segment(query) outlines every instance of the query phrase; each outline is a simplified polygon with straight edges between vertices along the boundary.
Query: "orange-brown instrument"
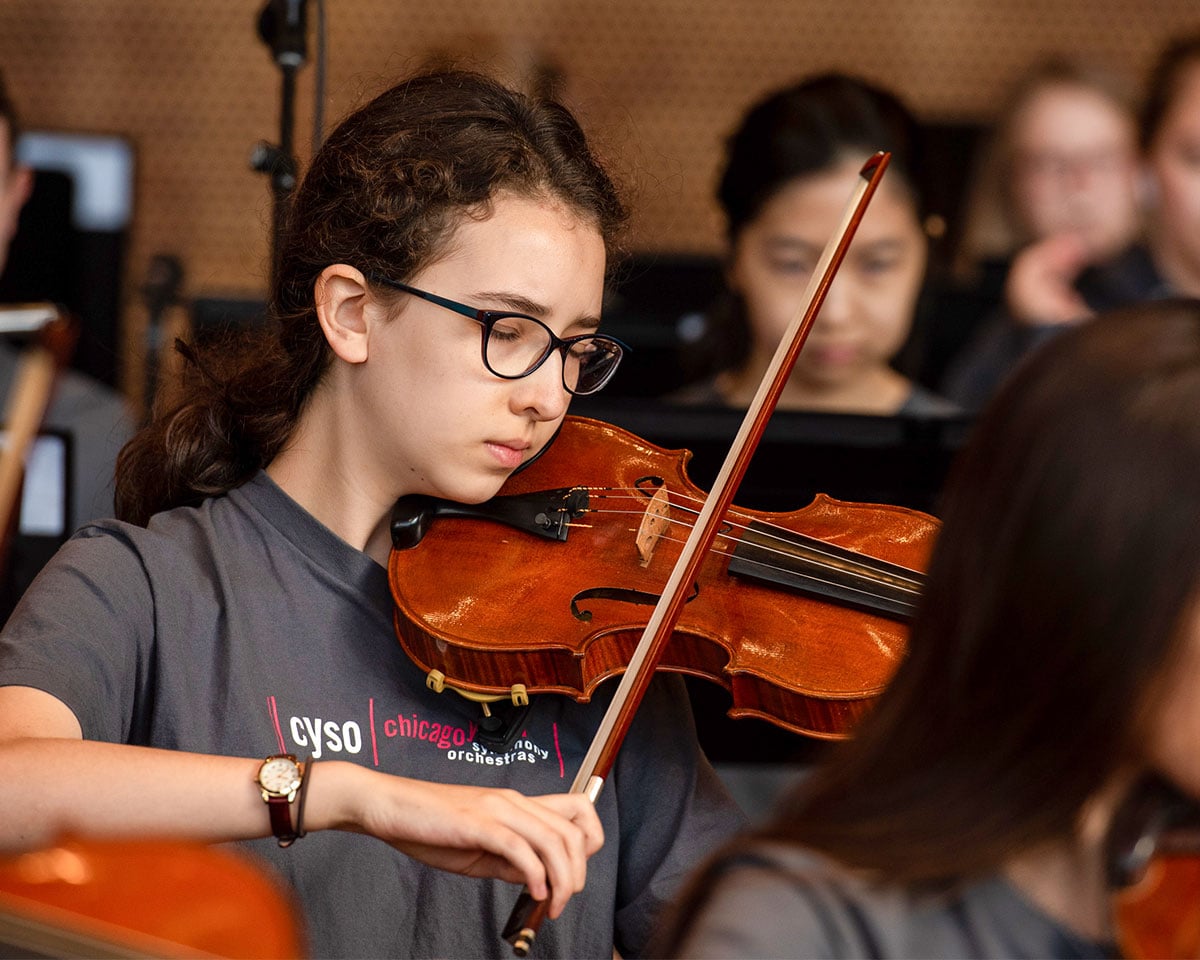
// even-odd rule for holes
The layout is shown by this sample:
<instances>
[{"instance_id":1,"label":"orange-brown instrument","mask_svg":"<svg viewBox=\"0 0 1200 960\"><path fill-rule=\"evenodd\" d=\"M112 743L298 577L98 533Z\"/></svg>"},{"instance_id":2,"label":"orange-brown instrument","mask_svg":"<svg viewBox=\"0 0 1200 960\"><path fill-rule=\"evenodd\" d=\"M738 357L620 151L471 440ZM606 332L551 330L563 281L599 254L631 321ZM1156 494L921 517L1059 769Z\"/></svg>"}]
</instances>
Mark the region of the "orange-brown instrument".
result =
<instances>
[{"instance_id":1,"label":"orange-brown instrument","mask_svg":"<svg viewBox=\"0 0 1200 960\"><path fill-rule=\"evenodd\" d=\"M687 452L664 450L611 425L569 417L552 446L526 470L513 476L494 500L474 507L414 496L401 501L395 511L389 572L401 645L439 690L444 685L469 694L512 696L554 691L587 701L599 683L624 671L705 497L686 477ZM907 508L847 503L820 496L809 506L786 515L735 509L727 513L710 556L705 560L657 666L719 681L733 696L731 715L763 717L798 732L825 738L845 736L890 679L904 652L907 630L938 524L932 517Z\"/></svg>"},{"instance_id":2,"label":"orange-brown instrument","mask_svg":"<svg viewBox=\"0 0 1200 960\"><path fill-rule=\"evenodd\" d=\"M3 421L6 437L0 452L0 574L6 569L10 538L17 525L26 458L49 406L58 371L67 364L78 335L78 326L74 320L49 303L7 305L0 309L0 332L30 335L33 341L24 349L11 387L5 400Z\"/></svg>"},{"instance_id":3,"label":"orange-brown instrument","mask_svg":"<svg viewBox=\"0 0 1200 960\"><path fill-rule=\"evenodd\" d=\"M53 846L0 859L0 953L6 945L18 955L66 957L298 957L305 951L293 905L281 884L240 853L195 842L147 839L131 840L66 838Z\"/></svg>"},{"instance_id":4,"label":"orange-brown instrument","mask_svg":"<svg viewBox=\"0 0 1200 960\"><path fill-rule=\"evenodd\" d=\"M1122 955L1132 959L1200 958L1200 806L1193 799L1159 778L1151 778L1135 786L1114 817L1107 840L1108 883L1113 892L1113 921Z\"/></svg>"}]
</instances>

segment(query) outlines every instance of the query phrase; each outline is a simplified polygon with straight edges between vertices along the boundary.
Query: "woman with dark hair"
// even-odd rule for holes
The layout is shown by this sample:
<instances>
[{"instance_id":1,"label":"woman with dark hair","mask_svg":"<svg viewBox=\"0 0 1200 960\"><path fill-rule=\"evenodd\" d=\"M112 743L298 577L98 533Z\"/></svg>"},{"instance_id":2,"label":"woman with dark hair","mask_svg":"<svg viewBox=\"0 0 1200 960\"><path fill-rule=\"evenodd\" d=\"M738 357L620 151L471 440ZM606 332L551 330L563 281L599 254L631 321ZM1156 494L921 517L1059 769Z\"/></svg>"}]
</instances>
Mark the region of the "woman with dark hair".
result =
<instances>
[{"instance_id":1,"label":"woman with dark hair","mask_svg":"<svg viewBox=\"0 0 1200 960\"><path fill-rule=\"evenodd\" d=\"M1023 248L1058 236L1073 240L1071 266L1078 271L1088 264L1101 263L1122 252L1136 237L1141 227L1136 112L1132 92L1106 69L1083 61L1057 57L1033 65L1013 86L982 149L971 184L956 267L966 279L994 286L998 274L1001 286L1011 260Z\"/></svg>"},{"instance_id":2,"label":"woman with dark hair","mask_svg":"<svg viewBox=\"0 0 1200 960\"><path fill-rule=\"evenodd\" d=\"M1023 365L982 416L950 479L941 529L905 661L874 711L764 828L726 848L695 880L667 942L672 955L687 957L1108 957L1114 950L1102 847L1114 812L1144 776L1162 777L1193 798L1200 798L1200 717L1194 692L1200 680L1200 329L1200 303L1168 301L1126 309L1064 334Z\"/></svg>"},{"instance_id":3,"label":"woman with dark hair","mask_svg":"<svg viewBox=\"0 0 1200 960\"><path fill-rule=\"evenodd\" d=\"M709 375L673 398L682 402L745 406L750 402L785 329L803 303L806 286L828 238L835 232L862 165L877 149L892 152L892 163L864 218L779 403L782 408L885 414L946 413L953 408L913 383L891 365L908 340L925 273L927 254L922 202L913 176L920 163L918 127L895 96L854 78L834 74L816 77L772 94L751 108L729 141L717 195L726 218L728 296L713 310L706 333L695 349L695 363Z\"/></svg>"},{"instance_id":4,"label":"woman with dark hair","mask_svg":"<svg viewBox=\"0 0 1200 960\"><path fill-rule=\"evenodd\" d=\"M432 692L395 640L387 572L390 508L406 493L480 503L552 440L573 396L600 390L621 360L621 344L597 332L606 264L626 213L571 113L553 101L526 98L472 73L419 75L381 94L342 123L314 158L294 201L272 296L273 333L232 363L203 359L190 393L131 441L118 464L118 521L91 524L65 545L23 599L0 638L0 849L48 843L61 832L247 842L295 886L315 956L484 956L508 952L499 934L522 882L551 908L537 948L561 956L637 955L678 879L738 821L735 809L701 755L680 683L658 683L645 701L598 806L565 791L606 706L604 695L583 706L561 697L535 697L526 715L498 713L510 733L489 728L477 703Z\"/></svg>"}]
</instances>

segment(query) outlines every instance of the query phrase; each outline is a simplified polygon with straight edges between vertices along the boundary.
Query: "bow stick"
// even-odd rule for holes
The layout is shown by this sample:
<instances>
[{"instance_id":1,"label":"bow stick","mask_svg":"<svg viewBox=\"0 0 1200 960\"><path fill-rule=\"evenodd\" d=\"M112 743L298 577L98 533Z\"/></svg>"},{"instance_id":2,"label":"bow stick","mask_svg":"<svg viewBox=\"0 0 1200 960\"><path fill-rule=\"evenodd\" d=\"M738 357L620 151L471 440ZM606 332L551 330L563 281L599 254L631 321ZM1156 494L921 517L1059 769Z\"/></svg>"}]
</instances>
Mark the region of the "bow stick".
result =
<instances>
[{"instance_id":1,"label":"bow stick","mask_svg":"<svg viewBox=\"0 0 1200 960\"><path fill-rule=\"evenodd\" d=\"M685 585L693 583L710 550L741 481L856 230L891 158L889 153L878 152L860 169L860 177L837 232L827 245L805 291L803 303L782 338L708 496L685 543L569 792L585 794L594 804L656 669L664 645L679 620L688 592ZM519 898L502 933L518 957L526 957L546 916L548 901L536 901L526 889Z\"/></svg>"}]
</instances>

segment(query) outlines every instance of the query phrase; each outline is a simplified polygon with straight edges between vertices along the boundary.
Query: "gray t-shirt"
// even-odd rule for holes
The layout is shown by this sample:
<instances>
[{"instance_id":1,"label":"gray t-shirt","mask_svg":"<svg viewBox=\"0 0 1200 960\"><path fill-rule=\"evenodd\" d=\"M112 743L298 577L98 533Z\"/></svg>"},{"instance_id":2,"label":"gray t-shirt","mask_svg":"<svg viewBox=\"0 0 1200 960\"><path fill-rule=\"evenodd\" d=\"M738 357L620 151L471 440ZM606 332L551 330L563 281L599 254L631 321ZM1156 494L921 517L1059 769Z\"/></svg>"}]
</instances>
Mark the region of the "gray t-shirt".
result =
<instances>
[{"instance_id":1,"label":"gray t-shirt","mask_svg":"<svg viewBox=\"0 0 1200 960\"><path fill-rule=\"evenodd\" d=\"M454 694L433 694L395 640L386 570L322 526L261 473L245 486L200 505L157 514L146 529L110 521L87 526L62 548L28 591L0 638L0 683L44 688L74 709L86 738L249 758L287 751L321 760L347 760L390 773L435 781L515 788L529 795L567 791L615 685L586 705L556 695L536 695L516 741L505 754L482 746L479 733L480 708ZM534 946L534 956L610 957L614 944L627 957L642 952L659 913L690 869L741 824L739 813L699 751L683 685L677 678L655 679L597 803L607 842L589 862L588 883L559 919L545 923ZM281 850L271 838L245 844L284 875L299 895L313 956L510 956L498 934L520 890L511 884L465 878L422 866L371 837L325 831ZM319 790L320 762L313 767L313 790Z\"/></svg>"},{"instance_id":2,"label":"gray t-shirt","mask_svg":"<svg viewBox=\"0 0 1200 960\"><path fill-rule=\"evenodd\" d=\"M717 878L674 954L694 960L717 958L952 958L1096 958L1117 956L1116 946L1087 941L1051 919L1002 878L992 876L946 894L919 894L899 887L871 885L816 854L795 847L763 846L724 858Z\"/></svg>"}]
</instances>

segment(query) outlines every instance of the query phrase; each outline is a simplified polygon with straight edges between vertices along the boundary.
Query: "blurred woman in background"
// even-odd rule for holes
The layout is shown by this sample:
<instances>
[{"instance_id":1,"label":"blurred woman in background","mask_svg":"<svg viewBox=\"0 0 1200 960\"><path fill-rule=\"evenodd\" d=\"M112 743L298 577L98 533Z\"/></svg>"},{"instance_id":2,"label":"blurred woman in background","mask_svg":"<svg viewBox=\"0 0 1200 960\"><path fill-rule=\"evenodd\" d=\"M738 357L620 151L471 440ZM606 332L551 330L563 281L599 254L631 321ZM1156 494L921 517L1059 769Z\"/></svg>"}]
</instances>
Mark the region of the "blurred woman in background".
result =
<instances>
[{"instance_id":1,"label":"blurred woman in background","mask_svg":"<svg viewBox=\"0 0 1200 960\"><path fill-rule=\"evenodd\" d=\"M706 376L673 397L681 402L748 406L786 328L803 304L803 293L825 245L836 230L863 163L878 149L892 152L892 162L860 226L780 400L780 408L889 415L950 413L953 408L900 373L892 364L908 341L928 259L922 204L912 173L920 162L917 126L896 96L856 79L832 73L774 92L750 109L730 140L717 194L727 222L727 296L711 313L705 334L696 345L695 360Z\"/></svg>"},{"instance_id":2,"label":"blurred woman in background","mask_svg":"<svg viewBox=\"0 0 1200 960\"><path fill-rule=\"evenodd\" d=\"M984 150L970 198L957 270L970 289L965 297L957 297L954 315L947 313L936 334L941 355L953 354L942 389L968 408L982 404L1018 357L1053 333L1056 325L1078 322L1101 310L1143 298L1145 283L1136 276L1117 276L1109 265L1135 242L1141 226L1137 124L1132 98L1109 73L1089 65L1058 59L1035 66L1015 87Z\"/></svg>"},{"instance_id":3,"label":"blurred woman in background","mask_svg":"<svg viewBox=\"0 0 1200 960\"><path fill-rule=\"evenodd\" d=\"M1151 76L1142 115L1141 136L1148 176L1149 210L1147 246L1158 287L1153 291L1160 295L1177 294L1200 298L1200 34L1171 44L1161 55Z\"/></svg>"}]
</instances>

